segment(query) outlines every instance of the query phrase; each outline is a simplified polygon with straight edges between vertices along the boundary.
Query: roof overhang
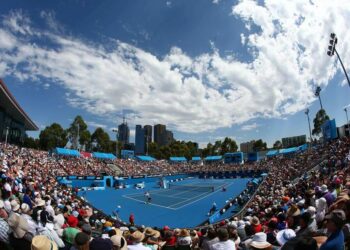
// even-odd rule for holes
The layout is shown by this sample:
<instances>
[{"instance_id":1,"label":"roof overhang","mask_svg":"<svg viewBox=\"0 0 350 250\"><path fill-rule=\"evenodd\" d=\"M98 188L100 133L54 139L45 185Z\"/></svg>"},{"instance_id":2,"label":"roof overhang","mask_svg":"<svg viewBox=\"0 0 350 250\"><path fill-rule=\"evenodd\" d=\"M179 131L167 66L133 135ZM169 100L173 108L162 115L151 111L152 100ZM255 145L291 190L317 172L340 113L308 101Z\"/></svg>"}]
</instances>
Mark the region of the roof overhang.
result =
<instances>
[{"instance_id":1,"label":"roof overhang","mask_svg":"<svg viewBox=\"0 0 350 250\"><path fill-rule=\"evenodd\" d=\"M33 131L35 130L39 130L39 129L36 124L32 121L26 113L17 102L14 97L10 92L4 82L0 79L0 106L4 108L6 112L12 116L14 120L15 120L24 124L25 130Z\"/></svg>"}]
</instances>

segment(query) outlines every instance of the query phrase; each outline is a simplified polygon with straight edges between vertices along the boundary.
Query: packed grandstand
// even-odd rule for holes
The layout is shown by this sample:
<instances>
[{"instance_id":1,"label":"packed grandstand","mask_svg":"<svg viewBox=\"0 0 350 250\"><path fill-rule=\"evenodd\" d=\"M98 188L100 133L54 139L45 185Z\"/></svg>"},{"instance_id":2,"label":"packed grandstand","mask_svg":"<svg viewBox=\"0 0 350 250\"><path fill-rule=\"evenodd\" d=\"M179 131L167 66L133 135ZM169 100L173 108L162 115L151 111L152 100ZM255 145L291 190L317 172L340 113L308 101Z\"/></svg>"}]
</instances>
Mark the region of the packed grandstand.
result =
<instances>
[{"instance_id":1,"label":"packed grandstand","mask_svg":"<svg viewBox=\"0 0 350 250\"><path fill-rule=\"evenodd\" d=\"M349 179L350 159L350 137L345 137L323 144L317 144L307 150L289 156L279 155L256 162L239 165L219 163L211 164L194 164L190 163L172 164L165 161L144 162L133 160L114 159L113 162L81 157L63 157L43 151L24 148L9 144L0 144L1 175L0 224L0 249L203 249L207 250L230 249L341 249L334 246L348 247L350 240L350 201L348 193L350 185ZM58 184L55 177L75 175L97 176L103 173L114 176L118 174L123 176L204 172L223 172L241 170L260 170L267 170L267 174L254 192L249 195L241 205L240 211L229 218L213 224L208 224L192 228L172 228L165 224L161 228L138 224L138 218L131 215L128 222L118 220L98 210L77 195L77 190L68 186ZM117 166L118 172L111 167L111 163Z\"/></svg>"}]
</instances>

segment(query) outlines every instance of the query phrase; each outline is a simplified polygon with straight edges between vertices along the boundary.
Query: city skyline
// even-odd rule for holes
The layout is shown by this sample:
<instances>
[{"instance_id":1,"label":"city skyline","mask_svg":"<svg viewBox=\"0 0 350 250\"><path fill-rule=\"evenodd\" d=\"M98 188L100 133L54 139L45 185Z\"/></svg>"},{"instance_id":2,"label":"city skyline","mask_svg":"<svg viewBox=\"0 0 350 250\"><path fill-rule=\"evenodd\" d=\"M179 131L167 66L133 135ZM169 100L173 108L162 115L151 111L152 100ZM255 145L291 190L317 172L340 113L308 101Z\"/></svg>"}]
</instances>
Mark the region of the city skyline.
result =
<instances>
[{"instance_id":1,"label":"city skyline","mask_svg":"<svg viewBox=\"0 0 350 250\"><path fill-rule=\"evenodd\" d=\"M336 32L338 39L337 49L342 56L346 70L349 71L350 59L349 35L345 26L350 7L350 3L341 1L299 3L292 1L281 1L273 4L250 1L170 1L166 2L159 0L145 3L141 1L98 3L87 3L83 1L68 3L25 1L3 1L0 13L0 76L21 105L41 129L56 121L67 127L78 113L86 120L90 130L102 127L114 138L113 130L121 121L120 114L127 115L130 128L130 140L135 140L135 124L165 124L178 140L197 141L201 147L229 136L239 143L262 139L271 147L276 140L286 137L308 134L308 125L304 109L309 108L311 123L320 106L314 91L320 85L323 106L331 119L335 117L338 127L346 123L344 109L349 103L350 91L340 66L335 57L328 57L327 52L330 32ZM332 15L336 18L330 22L327 18ZM38 132L29 134L37 138Z\"/></svg>"}]
</instances>

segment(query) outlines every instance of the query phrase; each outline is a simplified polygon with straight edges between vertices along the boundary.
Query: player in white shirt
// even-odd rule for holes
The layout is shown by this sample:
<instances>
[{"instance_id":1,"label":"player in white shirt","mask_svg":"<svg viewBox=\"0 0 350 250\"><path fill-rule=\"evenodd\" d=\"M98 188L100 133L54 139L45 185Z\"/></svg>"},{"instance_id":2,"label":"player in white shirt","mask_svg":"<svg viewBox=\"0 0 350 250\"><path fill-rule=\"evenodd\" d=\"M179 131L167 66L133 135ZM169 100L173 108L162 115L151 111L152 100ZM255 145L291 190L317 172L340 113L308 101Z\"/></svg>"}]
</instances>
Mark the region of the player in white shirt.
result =
<instances>
[{"instance_id":1,"label":"player in white shirt","mask_svg":"<svg viewBox=\"0 0 350 250\"><path fill-rule=\"evenodd\" d=\"M151 195L147 190L144 195L145 195L146 203L149 204L150 203L152 198L151 199Z\"/></svg>"}]
</instances>

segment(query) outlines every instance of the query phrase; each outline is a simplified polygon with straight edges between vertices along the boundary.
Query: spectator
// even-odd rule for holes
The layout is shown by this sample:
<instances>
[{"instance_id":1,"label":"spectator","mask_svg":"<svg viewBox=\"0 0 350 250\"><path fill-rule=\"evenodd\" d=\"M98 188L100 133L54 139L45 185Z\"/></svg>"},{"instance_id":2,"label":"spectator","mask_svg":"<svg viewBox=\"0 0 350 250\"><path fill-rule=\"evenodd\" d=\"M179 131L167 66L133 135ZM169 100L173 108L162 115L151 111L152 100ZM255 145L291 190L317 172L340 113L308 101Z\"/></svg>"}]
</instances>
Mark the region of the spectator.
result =
<instances>
[{"instance_id":1,"label":"spectator","mask_svg":"<svg viewBox=\"0 0 350 250\"><path fill-rule=\"evenodd\" d=\"M74 246L71 247L70 250L89 250L90 238L88 235L82 232L80 232L76 234L74 241Z\"/></svg>"},{"instance_id":2,"label":"spectator","mask_svg":"<svg viewBox=\"0 0 350 250\"><path fill-rule=\"evenodd\" d=\"M131 245L128 245L128 250L150 250L150 248L143 246L142 242L144 238L144 234L139 231L137 231L130 235L130 237Z\"/></svg>"},{"instance_id":3,"label":"spectator","mask_svg":"<svg viewBox=\"0 0 350 250\"><path fill-rule=\"evenodd\" d=\"M229 240L229 235L227 229L222 227L217 230L217 232L219 240L218 242L212 244L210 247L211 250L223 250L230 249L234 250L236 249L235 244L232 240Z\"/></svg>"},{"instance_id":4,"label":"spectator","mask_svg":"<svg viewBox=\"0 0 350 250\"><path fill-rule=\"evenodd\" d=\"M255 215L252 219L252 229L254 234L262 231L262 225L261 225L259 220Z\"/></svg>"},{"instance_id":5,"label":"spectator","mask_svg":"<svg viewBox=\"0 0 350 250\"><path fill-rule=\"evenodd\" d=\"M295 234L294 230L290 229L284 229L286 230L279 231L276 236L276 239L280 246L282 246L287 242L292 239L296 237L296 232Z\"/></svg>"},{"instance_id":6,"label":"spectator","mask_svg":"<svg viewBox=\"0 0 350 250\"><path fill-rule=\"evenodd\" d=\"M296 237L288 241L282 246L281 250L318 250L318 248L317 241L313 238L308 236L306 237L302 236L300 237Z\"/></svg>"},{"instance_id":7,"label":"spectator","mask_svg":"<svg viewBox=\"0 0 350 250\"><path fill-rule=\"evenodd\" d=\"M12 232L9 236L10 240L10 243L14 250L23 250L30 249L31 243L33 237L34 236L29 233L29 227L27 222L22 217L15 213L12 213L9 218L8 220L8 224Z\"/></svg>"},{"instance_id":8,"label":"spectator","mask_svg":"<svg viewBox=\"0 0 350 250\"><path fill-rule=\"evenodd\" d=\"M327 221L327 230L330 234L325 243L321 245L320 250L340 250L344 249L344 235L342 229L346 219L345 214L343 210L334 210L329 214L324 217Z\"/></svg>"},{"instance_id":9,"label":"spectator","mask_svg":"<svg viewBox=\"0 0 350 250\"><path fill-rule=\"evenodd\" d=\"M191 239L189 231L186 229L182 229L180 232L180 233L177 239L177 245L182 246L191 246L192 244L192 239Z\"/></svg>"},{"instance_id":10,"label":"spectator","mask_svg":"<svg viewBox=\"0 0 350 250\"><path fill-rule=\"evenodd\" d=\"M127 243L124 237L120 235L114 235L110 238L113 244L113 250L126 250L128 249L127 244Z\"/></svg>"},{"instance_id":11,"label":"spectator","mask_svg":"<svg viewBox=\"0 0 350 250\"><path fill-rule=\"evenodd\" d=\"M32 241L30 250L49 250L47 249L54 250L58 250L58 246L56 245L54 241L52 241L45 236L43 235L38 235L40 236L35 236Z\"/></svg>"},{"instance_id":12,"label":"spectator","mask_svg":"<svg viewBox=\"0 0 350 250\"><path fill-rule=\"evenodd\" d=\"M107 250L113 250L113 244L111 240L107 238L107 239L102 238L100 237L96 237L98 238L94 238L89 244L89 250L102 250L100 249Z\"/></svg>"},{"instance_id":13,"label":"spectator","mask_svg":"<svg viewBox=\"0 0 350 250\"><path fill-rule=\"evenodd\" d=\"M246 247L247 247L250 249L259 249L270 250L272 249L272 245L271 244L267 242L267 236L265 233L261 232L258 232L260 233L256 233L251 239L249 239L244 243Z\"/></svg>"}]
</instances>

